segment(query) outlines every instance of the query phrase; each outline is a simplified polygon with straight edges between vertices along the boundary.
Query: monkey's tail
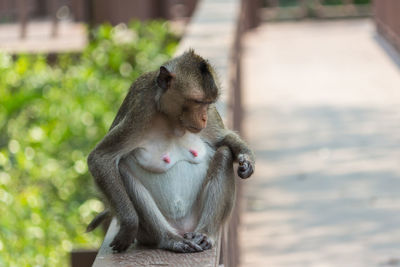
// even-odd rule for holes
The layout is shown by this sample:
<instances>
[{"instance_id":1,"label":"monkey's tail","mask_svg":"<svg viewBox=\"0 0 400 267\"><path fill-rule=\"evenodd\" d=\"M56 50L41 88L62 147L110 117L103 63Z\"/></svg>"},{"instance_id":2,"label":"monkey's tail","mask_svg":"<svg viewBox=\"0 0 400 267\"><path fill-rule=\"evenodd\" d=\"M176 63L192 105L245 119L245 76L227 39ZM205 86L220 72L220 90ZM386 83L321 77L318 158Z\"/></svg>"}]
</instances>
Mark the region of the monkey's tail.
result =
<instances>
[{"instance_id":1,"label":"monkey's tail","mask_svg":"<svg viewBox=\"0 0 400 267\"><path fill-rule=\"evenodd\" d=\"M86 229L86 232L90 232L94 230L96 228L107 218L111 215L110 211L106 209L97 215L89 224Z\"/></svg>"}]
</instances>

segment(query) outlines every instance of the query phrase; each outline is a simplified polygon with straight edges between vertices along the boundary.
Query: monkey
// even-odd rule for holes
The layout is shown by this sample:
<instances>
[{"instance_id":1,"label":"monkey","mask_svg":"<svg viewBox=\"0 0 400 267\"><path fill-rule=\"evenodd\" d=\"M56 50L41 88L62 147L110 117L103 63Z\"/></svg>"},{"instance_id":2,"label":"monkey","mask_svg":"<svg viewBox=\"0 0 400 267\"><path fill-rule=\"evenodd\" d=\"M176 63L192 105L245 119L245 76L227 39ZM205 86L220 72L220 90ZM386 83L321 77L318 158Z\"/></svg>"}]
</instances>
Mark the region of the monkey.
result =
<instances>
[{"instance_id":1,"label":"monkey","mask_svg":"<svg viewBox=\"0 0 400 267\"><path fill-rule=\"evenodd\" d=\"M94 230L107 216L116 216L120 229L109 246L116 252L125 251L135 240L142 245L183 253L200 252L211 248L215 243L218 233L229 217L235 200L234 162L238 162L237 175L244 179L250 177L255 169L255 158L252 151L239 135L225 127L215 105L220 93L220 86L215 71L209 62L190 49L179 56L168 61L157 70L143 74L132 84L115 117L108 132L89 154L87 161L89 169L97 186L104 195L109 208L98 215L87 227L87 231Z\"/></svg>"}]
</instances>

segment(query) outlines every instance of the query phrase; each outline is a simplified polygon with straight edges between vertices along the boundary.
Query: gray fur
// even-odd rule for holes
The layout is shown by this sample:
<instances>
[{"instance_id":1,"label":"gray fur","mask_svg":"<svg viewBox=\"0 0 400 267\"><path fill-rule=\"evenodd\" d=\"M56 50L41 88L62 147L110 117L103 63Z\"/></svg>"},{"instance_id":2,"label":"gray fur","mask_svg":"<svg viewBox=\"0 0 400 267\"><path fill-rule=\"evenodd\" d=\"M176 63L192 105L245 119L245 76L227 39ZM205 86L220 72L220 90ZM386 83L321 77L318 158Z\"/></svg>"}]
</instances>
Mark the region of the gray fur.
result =
<instances>
[{"instance_id":1,"label":"gray fur","mask_svg":"<svg viewBox=\"0 0 400 267\"><path fill-rule=\"evenodd\" d=\"M210 248L214 242L218 232L229 217L233 206L235 194L235 183L233 173L233 161L239 162L238 175L243 178L249 177L254 171L254 155L238 135L225 128L213 103L208 107L208 103L216 101L219 94L218 82L211 65L191 50L163 65L171 72L167 82L163 81L159 71L147 73L138 78L131 87L116 116L109 131L90 154L88 158L89 169L106 200L112 214L117 217L121 228L110 245L116 251L125 251L135 239L142 243L156 247L179 252L198 252ZM147 156L154 157L153 162L164 150L173 153L172 157L180 156L178 161L171 162L171 167L163 169L157 174L143 162ZM207 150L200 149L199 153L206 153L204 160L198 161L188 159L188 153L192 142L184 137L189 130L198 136L193 146L198 147L206 146ZM95 228L109 213L104 211L88 226L88 230ZM203 91L204 101L190 101L191 94L199 96L199 90ZM154 135L153 125L160 123L160 135ZM196 121L199 117L196 110L207 110L200 122ZM157 152L149 154L137 153L138 149ZM178 144L178 149L169 148Z\"/></svg>"}]
</instances>

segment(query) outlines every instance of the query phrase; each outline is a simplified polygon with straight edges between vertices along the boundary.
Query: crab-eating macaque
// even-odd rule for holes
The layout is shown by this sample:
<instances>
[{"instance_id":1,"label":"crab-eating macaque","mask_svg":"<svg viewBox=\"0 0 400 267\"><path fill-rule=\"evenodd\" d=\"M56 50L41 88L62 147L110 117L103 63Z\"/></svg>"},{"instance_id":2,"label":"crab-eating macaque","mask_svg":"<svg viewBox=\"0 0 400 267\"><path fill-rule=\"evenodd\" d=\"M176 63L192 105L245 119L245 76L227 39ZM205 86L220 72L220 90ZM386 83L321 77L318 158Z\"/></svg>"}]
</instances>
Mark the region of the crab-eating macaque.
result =
<instances>
[{"instance_id":1,"label":"crab-eating macaque","mask_svg":"<svg viewBox=\"0 0 400 267\"><path fill-rule=\"evenodd\" d=\"M90 154L88 158L89 169L96 183L106 198L109 209L99 214L88 227L88 231L93 230L106 216L115 215L119 224L119 230L110 245L117 252L124 251L136 240L141 244L178 252L197 252L209 249L213 246L222 225L227 221L232 209L236 192L233 170L233 162L239 162L237 172L241 178L248 178L254 172L254 154L237 134L225 128L214 104L219 96L220 91L214 70L206 60L190 50L167 62L156 71L147 73L141 76L133 83L112 124L109 131Z\"/></svg>"}]
</instances>

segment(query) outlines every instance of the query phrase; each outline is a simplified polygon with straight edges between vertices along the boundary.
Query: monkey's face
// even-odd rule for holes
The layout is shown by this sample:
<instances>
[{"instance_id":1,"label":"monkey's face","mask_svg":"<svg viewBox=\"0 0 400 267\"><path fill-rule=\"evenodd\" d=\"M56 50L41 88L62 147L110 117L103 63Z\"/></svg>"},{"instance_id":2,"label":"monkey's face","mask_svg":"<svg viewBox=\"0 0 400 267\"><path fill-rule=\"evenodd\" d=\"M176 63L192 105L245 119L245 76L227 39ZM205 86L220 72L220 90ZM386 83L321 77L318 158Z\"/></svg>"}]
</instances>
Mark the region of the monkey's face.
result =
<instances>
[{"instance_id":1,"label":"monkey's face","mask_svg":"<svg viewBox=\"0 0 400 267\"><path fill-rule=\"evenodd\" d=\"M208 112L208 108L212 101L206 101L202 99L188 99L183 103L180 119L183 127L189 131L195 133L199 132L207 126Z\"/></svg>"},{"instance_id":2,"label":"monkey's face","mask_svg":"<svg viewBox=\"0 0 400 267\"><path fill-rule=\"evenodd\" d=\"M191 52L190 52L160 67L157 78L157 83L162 93L159 105L161 112L167 115L169 119L174 125L194 133L198 133L207 126L208 110L209 105L217 100L219 93L219 89L215 81L213 68L205 60Z\"/></svg>"},{"instance_id":3,"label":"monkey's face","mask_svg":"<svg viewBox=\"0 0 400 267\"><path fill-rule=\"evenodd\" d=\"M214 99L208 99L204 98L204 94L200 93L192 93L196 91L191 90L191 94L185 94L177 88L172 88L164 93L161 98L161 111L168 116L171 122L174 122L184 129L194 133L198 133L207 126L208 112L209 105L215 101Z\"/></svg>"}]
</instances>

